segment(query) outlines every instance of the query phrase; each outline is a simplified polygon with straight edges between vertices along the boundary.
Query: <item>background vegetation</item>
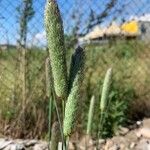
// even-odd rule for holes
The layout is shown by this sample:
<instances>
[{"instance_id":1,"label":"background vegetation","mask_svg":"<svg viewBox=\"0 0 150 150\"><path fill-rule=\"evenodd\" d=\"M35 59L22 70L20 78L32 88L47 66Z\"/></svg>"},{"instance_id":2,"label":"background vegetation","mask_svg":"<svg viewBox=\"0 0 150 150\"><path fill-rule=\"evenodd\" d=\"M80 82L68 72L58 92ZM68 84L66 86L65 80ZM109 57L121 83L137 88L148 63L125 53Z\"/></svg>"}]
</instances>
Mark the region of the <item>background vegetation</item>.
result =
<instances>
[{"instance_id":1,"label":"background vegetation","mask_svg":"<svg viewBox=\"0 0 150 150\"><path fill-rule=\"evenodd\" d=\"M77 131L79 134L86 133L86 128L88 111L90 100L93 95L95 96L95 107L94 114L98 114L100 97L104 76L108 68L113 67L113 82L109 97L110 106L106 117L105 126L103 134L103 137L108 137L113 135L117 130L119 126L125 126L144 117L149 117L150 99L149 87L150 83L149 73L150 75L149 66L150 62L148 45L138 40L122 41L119 40L111 45L109 44L89 44L85 46L86 52L86 68L85 72L84 85L82 88L82 99L80 100L82 109L80 109L82 114L78 120L78 124ZM46 93L46 69L45 64L47 56L47 51L35 47L27 50L27 56L28 61L27 65L26 78L28 78L29 84L27 84L27 90L28 88L27 96L25 120L23 121L21 116L22 108L22 88L21 90L22 80L19 76L19 69L15 67L18 62L18 50L12 48L1 52L0 59L0 73L1 71L0 82L1 86L0 91L0 131L2 134L20 138L23 137L30 138L32 137L45 138L47 133L48 127L47 119L48 115L48 104L49 98ZM97 124L99 124L99 119L97 115L94 115L92 133L93 137L96 136L97 128ZM71 52L73 51L70 47L71 44L67 37L67 52L68 52L67 56L68 62L70 62Z\"/></svg>"}]
</instances>

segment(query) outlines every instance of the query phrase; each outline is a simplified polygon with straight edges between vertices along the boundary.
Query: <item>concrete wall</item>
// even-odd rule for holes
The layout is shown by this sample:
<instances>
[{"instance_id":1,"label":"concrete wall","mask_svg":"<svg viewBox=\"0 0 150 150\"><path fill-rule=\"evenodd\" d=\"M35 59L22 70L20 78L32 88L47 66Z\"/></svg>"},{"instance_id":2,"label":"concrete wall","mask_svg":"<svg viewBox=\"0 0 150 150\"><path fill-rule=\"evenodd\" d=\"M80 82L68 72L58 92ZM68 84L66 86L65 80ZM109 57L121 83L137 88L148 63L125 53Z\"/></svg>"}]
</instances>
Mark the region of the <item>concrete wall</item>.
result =
<instances>
[{"instance_id":1,"label":"concrete wall","mask_svg":"<svg viewBox=\"0 0 150 150\"><path fill-rule=\"evenodd\" d=\"M141 31L141 35L140 36L141 40L148 41L150 41L150 22L148 21L141 21L140 20L139 25Z\"/></svg>"}]
</instances>

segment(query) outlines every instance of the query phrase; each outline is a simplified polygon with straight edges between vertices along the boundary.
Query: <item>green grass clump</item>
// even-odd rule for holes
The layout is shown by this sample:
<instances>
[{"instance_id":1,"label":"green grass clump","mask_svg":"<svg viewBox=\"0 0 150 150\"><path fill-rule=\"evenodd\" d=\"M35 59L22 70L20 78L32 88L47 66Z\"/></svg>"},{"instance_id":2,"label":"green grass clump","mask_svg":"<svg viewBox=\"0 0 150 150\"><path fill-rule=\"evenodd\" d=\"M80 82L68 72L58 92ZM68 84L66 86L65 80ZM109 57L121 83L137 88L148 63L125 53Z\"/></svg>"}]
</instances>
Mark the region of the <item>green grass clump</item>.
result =
<instances>
[{"instance_id":1,"label":"green grass clump","mask_svg":"<svg viewBox=\"0 0 150 150\"><path fill-rule=\"evenodd\" d=\"M61 134L63 133L62 140L64 149L65 147L65 142L63 136L67 137L71 134L75 123L76 117L75 118L78 108L78 104L80 100L80 96L81 86L83 79L83 74L85 58L84 50L80 47L78 47L72 57L70 68L69 80L69 84L67 81L67 73L66 58L66 54L64 42L64 37L62 21L59 10L58 6L55 0L48 0L46 5L45 12L45 24L46 32L48 43L49 54L52 71L52 73L56 98L54 101L56 102L56 108L58 120L60 127ZM63 101L63 107L64 108L60 109L61 105L57 105L58 99L60 99L60 97ZM64 118L60 120L60 118L61 113ZM63 131L62 128L61 121L63 121ZM67 100L66 105L65 107L65 100ZM54 142L56 141L51 141Z\"/></svg>"}]
</instances>

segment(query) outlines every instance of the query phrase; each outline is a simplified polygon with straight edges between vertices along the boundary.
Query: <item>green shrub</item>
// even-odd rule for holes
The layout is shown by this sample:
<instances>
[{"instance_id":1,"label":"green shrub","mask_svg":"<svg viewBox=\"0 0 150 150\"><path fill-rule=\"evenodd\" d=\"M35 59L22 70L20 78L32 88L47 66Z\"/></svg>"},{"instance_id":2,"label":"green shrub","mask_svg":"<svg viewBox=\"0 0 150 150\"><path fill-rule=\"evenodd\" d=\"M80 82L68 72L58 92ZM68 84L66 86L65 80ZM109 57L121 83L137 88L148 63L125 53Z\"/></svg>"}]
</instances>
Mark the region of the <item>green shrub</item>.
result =
<instances>
[{"instance_id":1,"label":"green shrub","mask_svg":"<svg viewBox=\"0 0 150 150\"><path fill-rule=\"evenodd\" d=\"M132 87L128 87L128 89L121 89L120 85L118 88L117 86L114 82L112 85L112 87L109 96L109 101L107 113L105 115L105 121L103 126L103 130L102 137L104 138L113 136L118 130L120 126L125 126L130 122L128 114L129 109L128 109L131 103L135 96L134 93L134 89Z\"/></svg>"}]
</instances>

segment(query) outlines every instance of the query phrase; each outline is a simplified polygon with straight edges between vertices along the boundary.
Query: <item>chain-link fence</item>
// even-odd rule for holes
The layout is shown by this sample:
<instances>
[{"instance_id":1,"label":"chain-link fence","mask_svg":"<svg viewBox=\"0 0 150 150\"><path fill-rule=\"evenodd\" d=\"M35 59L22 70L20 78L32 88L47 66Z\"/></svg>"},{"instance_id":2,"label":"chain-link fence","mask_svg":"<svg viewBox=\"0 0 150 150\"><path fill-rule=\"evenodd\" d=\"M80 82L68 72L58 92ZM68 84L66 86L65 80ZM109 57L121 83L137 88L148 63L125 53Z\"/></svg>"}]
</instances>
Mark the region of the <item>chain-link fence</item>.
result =
<instances>
[{"instance_id":1,"label":"chain-link fence","mask_svg":"<svg viewBox=\"0 0 150 150\"><path fill-rule=\"evenodd\" d=\"M83 45L85 47L87 54L87 58L85 80L83 91L84 101L88 104L90 97L94 94L98 99L102 81L107 68L112 67L114 71L114 85L112 97L115 96L118 100L122 99L126 101L128 100L132 101L132 109L130 117L133 119L138 119L145 116L150 116L150 51L150 5L149 0L128 0L124 1L120 0L63 0L58 0L58 4L63 18L66 46L68 63L69 62L71 53L77 44ZM0 0L0 104L0 120L2 128L1 130L6 134L14 134L16 136L21 137L20 128L24 128L28 131L31 130L30 135L26 133L22 133L29 136L41 136L42 132L47 129L47 112L48 108L47 79L47 70L48 66L47 61L48 56L47 52L46 37L44 26L44 9L46 1L44 0L13 0ZM9 124L12 125L7 128L3 127ZM24 118L21 114L25 114ZM28 123L24 124L26 120Z\"/></svg>"}]
</instances>

